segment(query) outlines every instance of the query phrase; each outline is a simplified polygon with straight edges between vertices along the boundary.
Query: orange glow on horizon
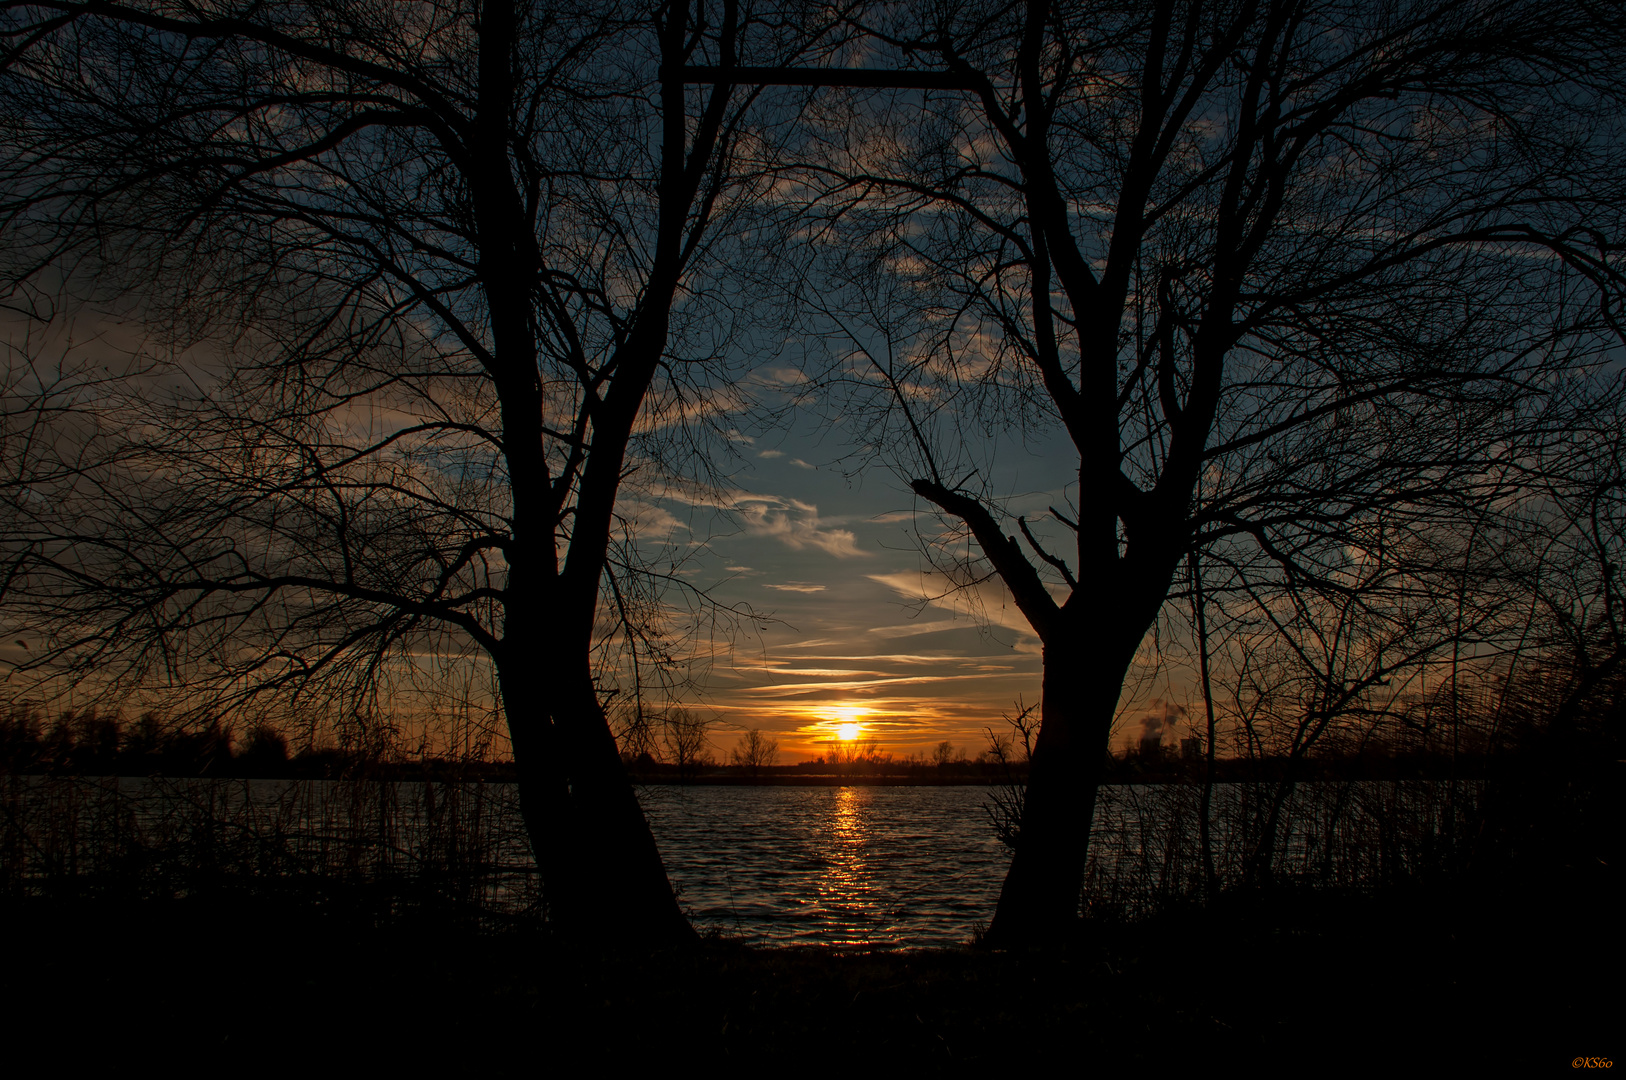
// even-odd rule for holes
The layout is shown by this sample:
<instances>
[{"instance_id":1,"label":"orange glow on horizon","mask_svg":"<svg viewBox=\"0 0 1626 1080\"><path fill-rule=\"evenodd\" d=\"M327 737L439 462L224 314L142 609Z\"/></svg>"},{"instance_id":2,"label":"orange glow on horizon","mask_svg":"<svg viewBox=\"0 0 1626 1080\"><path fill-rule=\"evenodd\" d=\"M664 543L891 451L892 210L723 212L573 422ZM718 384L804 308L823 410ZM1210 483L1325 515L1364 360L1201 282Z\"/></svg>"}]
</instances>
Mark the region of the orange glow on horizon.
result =
<instances>
[{"instance_id":1,"label":"orange glow on horizon","mask_svg":"<svg viewBox=\"0 0 1626 1080\"><path fill-rule=\"evenodd\" d=\"M860 705L842 705L829 707L827 711L836 724L836 737L843 742L854 742L864 733L861 719L869 714L869 709Z\"/></svg>"}]
</instances>

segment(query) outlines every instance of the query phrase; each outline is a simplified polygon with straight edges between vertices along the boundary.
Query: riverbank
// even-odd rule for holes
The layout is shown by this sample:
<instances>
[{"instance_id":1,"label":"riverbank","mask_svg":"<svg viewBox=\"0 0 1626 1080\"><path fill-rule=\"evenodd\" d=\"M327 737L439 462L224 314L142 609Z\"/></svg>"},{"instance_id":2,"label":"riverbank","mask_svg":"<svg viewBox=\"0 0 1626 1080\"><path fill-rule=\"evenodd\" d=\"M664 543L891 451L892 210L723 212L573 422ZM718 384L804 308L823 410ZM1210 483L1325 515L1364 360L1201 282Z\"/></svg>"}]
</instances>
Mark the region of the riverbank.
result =
<instances>
[{"instance_id":1,"label":"riverbank","mask_svg":"<svg viewBox=\"0 0 1626 1080\"><path fill-rule=\"evenodd\" d=\"M1619 914L1602 896L1495 899L1395 894L1381 900L1282 895L1228 898L1220 907L1132 926L1082 928L1077 939L1038 953L749 948L723 939L657 952L568 947L532 929L480 934L430 920L377 925L360 916L221 899L121 905L14 902L3 908L8 957L1 1009L13 1048L91 1059L260 1068L312 1064L443 1065L501 1075L634 1063L845 1072L912 1063L937 1069L992 1068L1032 1059L1107 1070L1234 1063L1295 1072L1396 1064L1457 1072L1477 1064L1565 1069L1575 1057L1618 1055Z\"/></svg>"}]
</instances>

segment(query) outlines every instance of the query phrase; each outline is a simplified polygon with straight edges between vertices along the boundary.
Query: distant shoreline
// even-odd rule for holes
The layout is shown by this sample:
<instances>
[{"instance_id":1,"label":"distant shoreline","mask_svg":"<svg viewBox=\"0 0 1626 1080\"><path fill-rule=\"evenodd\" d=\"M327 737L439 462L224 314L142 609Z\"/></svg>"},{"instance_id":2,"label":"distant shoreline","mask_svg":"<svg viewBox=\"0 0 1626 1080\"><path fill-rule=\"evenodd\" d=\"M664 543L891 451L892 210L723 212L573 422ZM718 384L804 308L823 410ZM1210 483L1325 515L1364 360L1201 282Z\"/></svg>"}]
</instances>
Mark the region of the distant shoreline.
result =
<instances>
[{"instance_id":1,"label":"distant shoreline","mask_svg":"<svg viewBox=\"0 0 1626 1080\"><path fill-rule=\"evenodd\" d=\"M814 787L884 786L1006 786L1008 781L989 777L918 777L906 775L871 775L803 774L752 777L704 774L687 778L657 776L632 778L636 786L791 786Z\"/></svg>"},{"instance_id":2,"label":"distant shoreline","mask_svg":"<svg viewBox=\"0 0 1626 1080\"><path fill-rule=\"evenodd\" d=\"M83 780L136 779L238 781L331 781L458 784L512 784L519 779L513 766L487 764L477 767L424 768L416 764L386 765L373 764L357 769L327 769L167 771L0 770L14 776ZM702 773L688 776L635 774L628 778L638 788L719 786L728 787L1024 787L1026 776L967 775L851 774L786 772L753 777L723 773ZM1299 782L1330 781L1447 781L1452 778L1429 769L1353 770L1307 769L1293 779ZM1172 784L1202 785L1202 773L1194 771L1110 772L1100 778L1102 786L1136 786ZM1222 769L1213 777L1216 784L1272 782L1283 779L1278 771ZM1456 777L1465 784L1484 780L1483 774Z\"/></svg>"}]
</instances>

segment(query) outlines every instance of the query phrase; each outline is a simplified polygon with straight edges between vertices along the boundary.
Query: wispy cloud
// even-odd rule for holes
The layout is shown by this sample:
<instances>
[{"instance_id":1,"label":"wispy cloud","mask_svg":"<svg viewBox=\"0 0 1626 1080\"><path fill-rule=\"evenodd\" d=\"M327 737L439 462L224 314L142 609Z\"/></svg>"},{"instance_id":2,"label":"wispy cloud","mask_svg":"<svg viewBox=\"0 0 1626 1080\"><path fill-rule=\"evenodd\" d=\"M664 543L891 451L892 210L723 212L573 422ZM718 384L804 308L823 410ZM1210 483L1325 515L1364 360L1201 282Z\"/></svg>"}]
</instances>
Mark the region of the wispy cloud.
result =
<instances>
[{"instance_id":1,"label":"wispy cloud","mask_svg":"<svg viewBox=\"0 0 1626 1080\"><path fill-rule=\"evenodd\" d=\"M965 619L949 619L947 620L927 620L902 624L869 628L868 633L897 637L921 635L945 630L974 628L974 624Z\"/></svg>"},{"instance_id":2,"label":"wispy cloud","mask_svg":"<svg viewBox=\"0 0 1626 1080\"><path fill-rule=\"evenodd\" d=\"M903 598L937 610L956 612L1017 633L1036 642L1036 635L1004 586L995 579L984 578L963 587L941 573L927 571L866 575L871 579L892 589ZM909 625L930 626L930 630L917 628L914 633L925 633L948 628L955 623L951 620L945 623L906 624L893 632L906 633Z\"/></svg>"},{"instance_id":3,"label":"wispy cloud","mask_svg":"<svg viewBox=\"0 0 1626 1080\"><path fill-rule=\"evenodd\" d=\"M824 654L805 656L800 659L807 661L880 663L941 666L946 665L964 665L980 660L1005 659L1001 657L987 657L969 656L953 653L913 654L905 653L865 653L856 655L840 654ZM998 664L980 663L974 665L976 670L1015 669L1013 665L1006 663ZM960 623L962 627L968 624Z\"/></svg>"},{"instance_id":4,"label":"wispy cloud","mask_svg":"<svg viewBox=\"0 0 1626 1080\"><path fill-rule=\"evenodd\" d=\"M691 532L690 526L677 518L664 508L639 498L623 498L618 500L616 508L617 512L633 533L648 542L674 541L676 532Z\"/></svg>"},{"instance_id":5,"label":"wispy cloud","mask_svg":"<svg viewBox=\"0 0 1626 1080\"><path fill-rule=\"evenodd\" d=\"M765 686L745 688L742 693L771 697L813 690L821 691L838 690L861 690L873 687L921 684L935 684L954 681L982 680L1007 677L1005 673L978 672L966 674L938 674L903 676L887 676L816 683L782 683Z\"/></svg>"},{"instance_id":6,"label":"wispy cloud","mask_svg":"<svg viewBox=\"0 0 1626 1080\"><path fill-rule=\"evenodd\" d=\"M881 671L866 671L847 668L794 668L771 665L764 665L758 668L741 670L770 674L777 676L821 677L843 677L852 678L860 676L883 676L888 673ZM818 686L836 685L822 683Z\"/></svg>"},{"instance_id":7,"label":"wispy cloud","mask_svg":"<svg viewBox=\"0 0 1626 1080\"><path fill-rule=\"evenodd\" d=\"M808 376L798 369L791 367L760 368L752 375L752 381L760 385L772 387L776 386L785 387L802 385L808 382Z\"/></svg>"},{"instance_id":8,"label":"wispy cloud","mask_svg":"<svg viewBox=\"0 0 1626 1080\"><path fill-rule=\"evenodd\" d=\"M735 515L749 535L775 539L793 550L818 549L837 558L869 557L870 553L859 548L854 533L820 517L816 505L792 498L723 488L691 481L673 480L651 495L691 506L715 508Z\"/></svg>"},{"instance_id":9,"label":"wispy cloud","mask_svg":"<svg viewBox=\"0 0 1626 1080\"><path fill-rule=\"evenodd\" d=\"M773 459L785 456L785 452L780 450L772 449L761 451L757 457L764 459Z\"/></svg>"},{"instance_id":10,"label":"wispy cloud","mask_svg":"<svg viewBox=\"0 0 1626 1080\"><path fill-rule=\"evenodd\" d=\"M765 588L786 592L803 593L815 593L825 591L826 586L820 584L798 583L784 583L780 584L766 583Z\"/></svg>"},{"instance_id":11,"label":"wispy cloud","mask_svg":"<svg viewBox=\"0 0 1626 1080\"><path fill-rule=\"evenodd\" d=\"M815 470L817 467L800 458L791 458L790 464L799 468L810 470Z\"/></svg>"},{"instance_id":12,"label":"wispy cloud","mask_svg":"<svg viewBox=\"0 0 1626 1080\"><path fill-rule=\"evenodd\" d=\"M816 506L796 500L769 496L752 496L746 495L731 508L742 520L748 534L775 539L793 550L817 549L837 558L865 557L869 554L858 547L855 534L851 530L830 527L819 517Z\"/></svg>"}]
</instances>

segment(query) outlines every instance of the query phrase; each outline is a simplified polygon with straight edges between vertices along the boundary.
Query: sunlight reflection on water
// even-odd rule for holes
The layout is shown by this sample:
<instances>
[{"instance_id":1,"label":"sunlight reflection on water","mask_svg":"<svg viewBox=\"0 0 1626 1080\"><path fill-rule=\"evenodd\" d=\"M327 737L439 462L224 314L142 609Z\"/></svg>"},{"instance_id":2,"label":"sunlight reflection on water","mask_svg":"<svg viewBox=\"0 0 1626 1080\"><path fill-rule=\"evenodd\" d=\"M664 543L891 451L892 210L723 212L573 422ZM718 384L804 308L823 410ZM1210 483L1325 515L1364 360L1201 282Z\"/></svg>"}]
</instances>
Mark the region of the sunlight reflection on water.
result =
<instances>
[{"instance_id":1,"label":"sunlight reflection on water","mask_svg":"<svg viewBox=\"0 0 1626 1080\"><path fill-rule=\"evenodd\" d=\"M981 819L986 790L978 787L696 787L646 789L644 804L680 900L701 930L715 929L753 941L782 944L941 946L966 943L992 912L1008 857Z\"/></svg>"}]
</instances>

